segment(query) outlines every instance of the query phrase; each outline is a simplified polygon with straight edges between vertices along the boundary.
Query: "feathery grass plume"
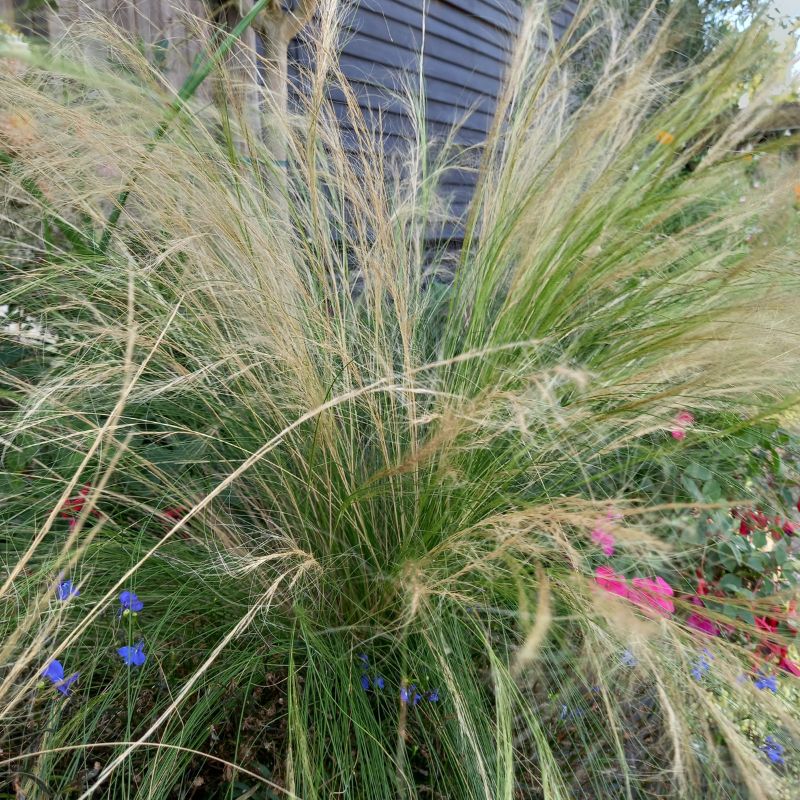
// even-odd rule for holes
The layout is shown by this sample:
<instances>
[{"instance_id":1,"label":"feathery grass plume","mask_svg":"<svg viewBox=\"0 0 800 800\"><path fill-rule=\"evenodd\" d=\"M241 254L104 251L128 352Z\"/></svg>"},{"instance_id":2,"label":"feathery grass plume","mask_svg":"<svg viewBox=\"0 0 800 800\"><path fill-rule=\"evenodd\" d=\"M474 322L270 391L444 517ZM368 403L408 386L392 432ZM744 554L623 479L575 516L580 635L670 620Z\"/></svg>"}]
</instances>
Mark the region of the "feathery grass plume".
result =
<instances>
[{"instance_id":1,"label":"feathery grass plume","mask_svg":"<svg viewBox=\"0 0 800 800\"><path fill-rule=\"evenodd\" d=\"M26 69L2 74L3 238L3 301L37 320L53 341L45 353L30 342L3 372L3 574L0 714L9 733L0 764L56 794L106 783L111 796L165 798L188 789L200 766L223 787L260 779L280 797L417 797L776 797L792 776L773 767L741 720L769 719L798 742L796 688L771 696L736 680L750 656L722 639L713 643L713 668L691 677L703 641L683 621L693 607L680 596L655 598L642 579L659 575L678 585L670 560L674 470L654 468L646 489L634 481L642 464L670 465L682 446L668 434L677 412L690 407L704 417L692 432L699 453L714 449L720 411L744 420L790 398L800 378L795 332L800 321L796 168L772 145L759 158L770 179L754 190L737 147L755 133L772 100L767 78L754 88L746 110L736 103L751 75L784 74L759 22L723 41L703 63L665 73L670 21L643 43L635 30L621 42L584 103L575 109L569 70L580 24L545 54L536 46L549 31L537 8L529 9L482 163L457 268L428 246L429 232L448 217L436 189L451 166L476 156L428 137L420 97L409 102L415 134L398 172L389 164L336 61L338 4L327 0L308 44L320 48L300 109L288 115L265 99L271 125L285 136L289 164L285 198L275 198L272 160L234 112L189 103L152 146L173 95L154 69L111 28L93 28L115 60L100 70L35 49L24 55ZM593 577L606 558L590 537L600 518L614 536L617 597ZM81 675L66 701L55 689L32 693L52 658ZM148 657L135 671L121 663L116 650L142 640ZM326 97L331 84L342 88L349 128L344 129ZM80 596L60 604L54 592L65 576L80 584ZM116 614L122 590L136 592L142 613Z\"/></svg>"}]
</instances>

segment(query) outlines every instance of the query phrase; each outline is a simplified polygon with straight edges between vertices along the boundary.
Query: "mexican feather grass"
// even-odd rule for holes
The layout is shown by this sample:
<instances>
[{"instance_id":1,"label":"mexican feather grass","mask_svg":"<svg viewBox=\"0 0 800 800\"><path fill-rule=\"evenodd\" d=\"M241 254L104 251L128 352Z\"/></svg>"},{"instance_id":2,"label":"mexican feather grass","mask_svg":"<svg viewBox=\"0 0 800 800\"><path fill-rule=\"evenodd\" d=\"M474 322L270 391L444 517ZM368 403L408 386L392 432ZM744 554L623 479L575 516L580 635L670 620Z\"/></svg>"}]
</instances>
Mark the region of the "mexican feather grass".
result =
<instances>
[{"instance_id":1,"label":"mexican feather grass","mask_svg":"<svg viewBox=\"0 0 800 800\"><path fill-rule=\"evenodd\" d=\"M674 32L668 19L653 36L610 37L604 63L580 105L570 66L588 38L611 31L587 11L545 55L546 27L534 8L526 17L490 138L479 152L427 131L420 90L407 95L408 148L400 154L383 150L336 63L339 9L327 1L308 43L318 54L296 106L263 110L287 143L285 173L238 118L235 96L223 110L190 100L153 143L175 94L122 34L98 23L82 34L102 43L103 62L32 49L2 79L3 302L47 332L47 341L5 332L25 357L2 370L3 547L0 666L3 766L25 796L193 797L711 798L791 796L792 774L771 768L741 720L775 718L798 743L796 694L769 695L737 680L748 656L733 644L703 642L683 621L688 604L677 595L675 614L660 616L599 590L592 576L600 555L589 533L609 512L626 574L672 576L669 522L680 509L671 499L668 470L645 490L632 479L641 464L679 462L680 446L667 434L676 412L689 407L698 417L693 447L714 450L720 412L745 420L791 402L800 380L797 166L786 154L789 138L764 143L755 163L742 146L756 138L776 99L768 75L784 74L786 55L773 50L759 21L720 43L702 63L664 69ZM454 168L476 171L478 187L466 219L454 220L441 187ZM53 657L80 676L67 697L36 685ZM148 660L140 669L122 666L114 649L142 639ZM692 681L690 666L705 645L714 649L713 678ZM118 594L132 588L145 603L139 615L116 614ZM465 239L458 250L433 245L433 233L455 227ZM68 576L81 594L61 603L53 588ZM347 124L326 99L331 85L339 87Z\"/></svg>"}]
</instances>

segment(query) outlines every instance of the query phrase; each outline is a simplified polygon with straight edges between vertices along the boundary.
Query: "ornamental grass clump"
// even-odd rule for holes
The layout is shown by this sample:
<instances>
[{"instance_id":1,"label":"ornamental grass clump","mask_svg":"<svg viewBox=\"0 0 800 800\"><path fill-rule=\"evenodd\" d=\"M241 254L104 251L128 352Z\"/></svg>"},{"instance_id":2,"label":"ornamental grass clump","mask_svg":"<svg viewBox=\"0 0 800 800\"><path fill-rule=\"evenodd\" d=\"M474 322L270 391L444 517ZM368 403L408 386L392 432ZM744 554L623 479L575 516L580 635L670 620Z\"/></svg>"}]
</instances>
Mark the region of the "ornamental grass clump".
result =
<instances>
[{"instance_id":1,"label":"ornamental grass clump","mask_svg":"<svg viewBox=\"0 0 800 800\"><path fill-rule=\"evenodd\" d=\"M759 22L723 40L702 63L666 70L670 21L645 40L639 28L614 44L579 108L569 66L587 31L582 20L545 56L537 45L546 27L533 9L527 13L491 134L480 153L428 137L420 97L409 98L409 143L399 170L380 147L329 47L321 48L299 109L264 108L285 141L288 165L276 164L235 113L190 101L164 125L172 95L154 68L112 28L92 28L114 59L99 69L32 48L20 68L2 76L3 303L47 332L48 346L7 336L3 372L0 706L4 731L0 764L26 793L35 783L54 795L179 798L205 785L211 796L533 798L790 797L800 758L797 678L783 674L774 689L758 653L743 646L747 621L708 610L721 635L711 636L677 566L694 552L671 535L678 514L716 514L727 502L674 501L687 448L700 460L776 407L790 405L800 384L797 165L787 155L789 137L758 144L755 164L744 153L776 101L770 80L786 63ZM453 166L475 168L478 187L466 219L452 220L441 186ZM789 561L774 573L771 598L738 597L733 606L787 618ZM451 248L431 247L431 233L455 222L464 235L454 267ZM337 41L332 2L309 43ZM730 475L734 504L758 506L752 487ZM324 99L333 84L345 99L344 113ZM59 692L36 689L44 674Z\"/></svg>"}]
</instances>

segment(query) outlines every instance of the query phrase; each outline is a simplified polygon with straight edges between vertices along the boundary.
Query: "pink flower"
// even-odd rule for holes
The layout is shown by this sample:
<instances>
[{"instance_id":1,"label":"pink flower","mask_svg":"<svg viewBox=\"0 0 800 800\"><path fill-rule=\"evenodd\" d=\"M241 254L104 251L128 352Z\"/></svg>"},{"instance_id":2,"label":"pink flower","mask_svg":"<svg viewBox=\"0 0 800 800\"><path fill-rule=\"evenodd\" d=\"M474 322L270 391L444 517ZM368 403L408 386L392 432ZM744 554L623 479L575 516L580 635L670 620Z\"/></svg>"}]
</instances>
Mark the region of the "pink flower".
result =
<instances>
[{"instance_id":1,"label":"pink flower","mask_svg":"<svg viewBox=\"0 0 800 800\"><path fill-rule=\"evenodd\" d=\"M604 590L617 595L626 599L630 599L631 592L624 577L617 575L611 567L605 566L600 566L595 569L595 581Z\"/></svg>"},{"instance_id":2,"label":"pink flower","mask_svg":"<svg viewBox=\"0 0 800 800\"><path fill-rule=\"evenodd\" d=\"M630 599L634 602L648 606L663 614L669 614L674 612L674 604L670 598L674 595L672 587L660 577L653 578L633 578L632 583L638 591L632 591Z\"/></svg>"},{"instance_id":3,"label":"pink flower","mask_svg":"<svg viewBox=\"0 0 800 800\"><path fill-rule=\"evenodd\" d=\"M595 581L604 590L624 598L643 607L653 609L662 614L669 614L674 612L674 604L670 598L674 593L672 587L660 577L650 578L636 578L632 580L633 587L629 586L625 578L606 565L595 569Z\"/></svg>"},{"instance_id":4,"label":"pink flower","mask_svg":"<svg viewBox=\"0 0 800 800\"><path fill-rule=\"evenodd\" d=\"M692 613L687 619L686 622L688 626L702 633L712 636L720 636L720 631L717 625L711 620L696 613Z\"/></svg>"},{"instance_id":5,"label":"pink flower","mask_svg":"<svg viewBox=\"0 0 800 800\"><path fill-rule=\"evenodd\" d=\"M599 527L591 531L591 540L600 547L600 548L607 557L611 557L614 553L614 548L615 540L612 534Z\"/></svg>"},{"instance_id":6,"label":"pink flower","mask_svg":"<svg viewBox=\"0 0 800 800\"><path fill-rule=\"evenodd\" d=\"M693 425L695 421L694 415L685 410L678 413L674 419L674 426L670 432L673 438L681 442L686 436L685 430Z\"/></svg>"}]
</instances>

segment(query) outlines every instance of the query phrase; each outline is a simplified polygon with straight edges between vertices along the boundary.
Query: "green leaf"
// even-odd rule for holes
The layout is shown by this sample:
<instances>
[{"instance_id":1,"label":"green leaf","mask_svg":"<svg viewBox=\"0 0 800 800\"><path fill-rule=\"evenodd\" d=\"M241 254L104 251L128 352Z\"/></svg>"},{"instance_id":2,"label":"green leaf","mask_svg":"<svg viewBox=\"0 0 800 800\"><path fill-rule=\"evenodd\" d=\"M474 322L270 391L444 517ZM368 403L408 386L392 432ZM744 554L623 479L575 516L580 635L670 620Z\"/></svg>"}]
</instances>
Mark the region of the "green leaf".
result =
<instances>
[{"instance_id":1,"label":"green leaf","mask_svg":"<svg viewBox=\"0 0 800 800\"><path fill-rule=\"evenodd\" d=\"M751 611L744 609L738 609L738 617L750 625L755 626L755 619L753 614Z\"/></svg>"},{"instance_id":2,"label":"green leaf","mask_svg":"<svg viewBox=\"0 0 800 800\"><path fill-rule=\"evenodd\" d=\"M739 613L740 609L736 606L728 604L723 604L720 610L723 615L729 619L734 620L738 618Z\"/></svg>"},{"instance_id":3,"label":"green leaf","mask_svg":"<svg viewBox=\"0 0 800 800\"><path fill-rule=\"evenodd\" d=\"M681 482L687 493L691 498L699 502L704 502L705 498L702 492L696 482L686 475L685 474L681 476Z\"/></svg>"},{"instance_id":4,"label":"green leaf","mask_svg":"<svg viewBox=\"0 0 800 800\"><path fill-rule=\"evenodd\" d=\"M762 573L765 563L765 558L761 553L753 552L746 557L746 563L750 568L759 573Z\"/></svg>"},{"instance_id":5,"label":"green leaf","mask_svg":"<svg viewBox=\"0 0 800 800\"><path fill-rule=\"evenodd\" d=\"M704 483L702 491L706 499L712 502L716 502L722 498L722 486L713 478Z\"/></svg>"},{"instance_id":6,"label":"green leaf","mask_svg":"<svg viewBox=\"0 0 800 800\"><path fill-rule=\"evenodd\" d=\"M729 591L736 592L742 589L742 582L740 577L735 574L727 573L720 579L720 587Z\"/></svg>"},{"instance_id":7,"label":"green leaf","mask_svg":"<svg viewBox=\"0 0 800 800\"><path fill-rule=\"evenodd\" d=\"M712 475L711 471L702 465L696 462L690 462L684 472L691 477L701 481L707 481L711 479Z\"/></svg>"}]
</instances>

